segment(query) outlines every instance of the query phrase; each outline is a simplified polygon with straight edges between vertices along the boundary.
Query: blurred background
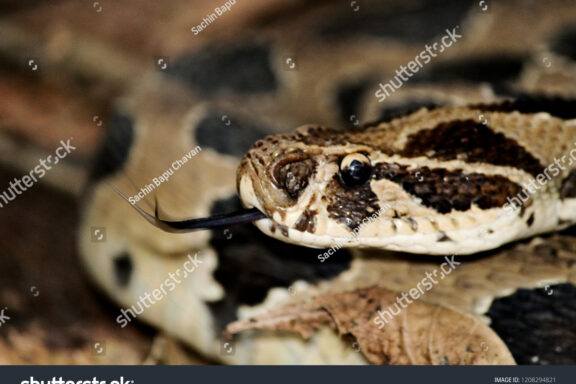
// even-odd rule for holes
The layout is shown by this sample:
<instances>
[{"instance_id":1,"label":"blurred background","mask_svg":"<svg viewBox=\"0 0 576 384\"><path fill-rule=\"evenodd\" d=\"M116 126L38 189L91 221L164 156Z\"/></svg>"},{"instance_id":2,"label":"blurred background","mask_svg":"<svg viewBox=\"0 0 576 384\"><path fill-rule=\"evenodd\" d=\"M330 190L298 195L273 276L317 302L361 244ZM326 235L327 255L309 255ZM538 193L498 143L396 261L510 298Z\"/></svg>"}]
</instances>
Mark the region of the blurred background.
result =
<instances>
[{"instance_id":1,"label":"blurred background","mask_svg":"<svg viewBox=\"0 0 576 384\"><path fill-rule=\"evenodd\" d=\"M231 14L225 14L196 37L190 30L215 8L214 0L130 0L116 1L70 0L36 1L0 0L0 190L6 190L13 179L27 173L71 136L76 149L37 184L0 209L0 308L9 319L0 325L0 364L77 364L206 363L202 358L143 324L122 331L113 320L117 313L114 305L93 287L80 265L77 248L80 207L91 163L104 136L106 124L118 100L140 86L145 79L173 66L183 54L243 35L255 40L266 34L283 36L300 56L294 56L301 68L308 63L310 84L304 83L276 109L269 107L269 116L280 116L276 131L287 130L304 123L319 122L343 127L381 117L395 111L394 100L384 107L373 102L362 103L359 94L370 95L380 81L389 80L393 71L446 29L460 23L467 32L465 41L407 86L395 99L405 103L409 91L423 104L431 87L441 82L456 82L454 89L435 89L435 96L449 104L491 100L495 94L513 95L528 91L567 96L576 95L576 28L575 8L570 1L517 2L503 1L505 9L478 23L471 15L491 11L492 1L345 1L263 0L237 1ZM307 41L307 31L299 32L299 25L321 25L325 43L313 45ZM332 99L322 96L335 77L348 81ZM352 41L338 38L356 34L373 37ZM444 64L454 58L464 58L459 65ZM329 62L335 76L323 75ZM556 4L571 12L555 12ZM340 15L355 15L351 22ZM488 60L477 58L490 53ZM315 98L316 105L305 98ZM319 86L311 84L317 78Z\"/></svg>"},{"instance_id":2,"label":"blurred background","mask_svg":"<svg viewBox=\"0 0 576 384\"><path fill-rule=\"evenodd\" d=\"M158 58L174 56L197 45L206 44L205 40L230 36L246 28L259 17L302 6L304 2L255 0L236 4L233 17L224 17L199 38L192 38L191 27L201 22L205 15L213 11L214 1L206 0L181 1L175 0L161 2L149 0L127 1L5 1L0 1L0 185L4 190L14 178L26 173L60 146L60 141L73 137L76 148L64 161L56 166L37 184L0 210L0 242L3 246L0 257L0 305L10 319L0 327L0 364L101 364L110 363L137 364L154 355L153 341L157 340L156 332L142 325L121 331L115 324L113 306L90 285L77 256L77 230L79 219L79 202L90 163L102 138L105 124L114 102L147 72L157 70ZM176 346L172 362L193 363L188 353L179 354Z\"/></svg>"}]
</instances>

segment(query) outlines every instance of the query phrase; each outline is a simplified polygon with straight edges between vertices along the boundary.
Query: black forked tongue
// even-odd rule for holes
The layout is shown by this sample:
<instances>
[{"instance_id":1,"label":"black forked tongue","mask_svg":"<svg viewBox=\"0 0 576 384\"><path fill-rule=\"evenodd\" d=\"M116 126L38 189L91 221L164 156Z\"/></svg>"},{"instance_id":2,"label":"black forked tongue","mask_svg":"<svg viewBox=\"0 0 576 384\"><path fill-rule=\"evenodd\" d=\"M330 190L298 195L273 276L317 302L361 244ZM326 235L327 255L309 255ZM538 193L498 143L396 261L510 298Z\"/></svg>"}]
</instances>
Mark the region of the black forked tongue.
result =
<instances>
[{"instance_id":1,"label":"black forked tongue","mask_svg":"<svg viewBox=\"0 0 576 384\"><path fill-rule=\"evenodd\" d=\"M262 212L255 208L242 210L226 214L218 215L206 218L189 219L182 221L166 221L158 218L158 204L156 203L155 215L153 216L134 204L131 203L126 196L112 185L110 185L112 189L131 205L135 210L149 222L155 226L167 232L176 233L183 233L197 230L208 229L252 222L267 217Z\"/></svg>"}]
</instances>

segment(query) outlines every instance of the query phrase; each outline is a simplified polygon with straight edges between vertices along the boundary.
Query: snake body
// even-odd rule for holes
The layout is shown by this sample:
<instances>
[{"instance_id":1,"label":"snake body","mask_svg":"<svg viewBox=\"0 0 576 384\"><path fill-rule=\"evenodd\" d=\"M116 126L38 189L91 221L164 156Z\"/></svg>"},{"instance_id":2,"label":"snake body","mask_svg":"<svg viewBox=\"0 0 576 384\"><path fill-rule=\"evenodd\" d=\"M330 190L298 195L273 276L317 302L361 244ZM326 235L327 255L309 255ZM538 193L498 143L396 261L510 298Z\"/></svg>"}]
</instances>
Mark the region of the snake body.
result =
<instances>
[{"instance_id":1,"label":"snake body","mask_svg":"<svg viewBox=\"0 0 576 384\"><path fill-rule=\"evenodd\" d=\"M222 331L231 326L295 302L303 302L327 294L353 292L375 286L402 293L416 286L425 270L438 266L432 255L468 255L484 252L481 257L472 256L423 298L424 302L450 308L484 322L493 302L522 288L537 289L549 284L576 283L572 248L558 236L545 241L538 238L499 249L501 245L568 227L576 221L576 176L573 158L576 134L574 58L564 42L573 41L565 31L576 19L574 2L558 2L558 13L550 15L543 4L531 4L529 9L516 2L503 2L487 14L458 2L440 8L439 18L447 23L434 36L459 23L464 38L382 104L375 96L379 81L390 78L399 65L410 61L431 37L412 30L405 36L393 27L397 15L425 24L430 10L424 5L386 7L375 1L362 2L378 16L374 24L332 4L323 4L295 20L268 27L264 21L257 32L219 42L193 52L180 52L166 73L151 72L118 103L86 199L79 244L83 262L95 282L121 307L117 316L131 326L135 320L120 313L136 309L138 320L152 324L211 359L231 364L363 364L375 361L329 327L319 327L306 341L298 335L273 330L241 332L234 341L234 353L227 353ZM145 221L109 187L110 183L129 197L141 194L137 205L170 221L228 212L242 206L256 208L268 216L255 224L176 235L162 232ZM168 279L191 260L199 260L174 289L150 307L134 307L142 295L167 286ZM94 227L106 227L106 242L93 242L89 232ZM554 65L551 69L541 63L542 43ZM176 170L172 165L196 148L201 149ZM508 351L503 358L483 361L512 363ZM383 19L390 21L391 30L381 29ZM297 65L286 67L286 56ZM529 16L517 13L518 6Z\"/></svg>"}]
</instances>

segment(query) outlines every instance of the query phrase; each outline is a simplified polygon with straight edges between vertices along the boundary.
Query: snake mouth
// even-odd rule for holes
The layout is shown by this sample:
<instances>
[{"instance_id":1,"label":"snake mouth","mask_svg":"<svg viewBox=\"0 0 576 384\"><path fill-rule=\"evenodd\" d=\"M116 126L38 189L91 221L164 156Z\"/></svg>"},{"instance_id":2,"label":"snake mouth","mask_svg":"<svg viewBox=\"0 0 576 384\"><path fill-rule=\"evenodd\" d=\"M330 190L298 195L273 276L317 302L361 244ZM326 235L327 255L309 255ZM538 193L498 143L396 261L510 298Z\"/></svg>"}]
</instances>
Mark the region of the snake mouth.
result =
<instances>
[{"instance_id":1,"label":"snake mouth","mask_svg":"<svg viewBox=\"0 0 576 384\"><path fill-rule=\"evenodd\" d=\"M217 215L205 218L198 218L188 219L181 221L169 221L163 220L158 217L158 205L157 201L154 215L149 214L141 208L131 203L125 195L112 185L110 185L112 189L131 205L140 215L153 225L166 232L175 233L185 233L200 230L231 226L232 225L249 223L266 218L266 215L256 208L243 209L238 211L225 214Z\"/></svg>"}]
</instances>

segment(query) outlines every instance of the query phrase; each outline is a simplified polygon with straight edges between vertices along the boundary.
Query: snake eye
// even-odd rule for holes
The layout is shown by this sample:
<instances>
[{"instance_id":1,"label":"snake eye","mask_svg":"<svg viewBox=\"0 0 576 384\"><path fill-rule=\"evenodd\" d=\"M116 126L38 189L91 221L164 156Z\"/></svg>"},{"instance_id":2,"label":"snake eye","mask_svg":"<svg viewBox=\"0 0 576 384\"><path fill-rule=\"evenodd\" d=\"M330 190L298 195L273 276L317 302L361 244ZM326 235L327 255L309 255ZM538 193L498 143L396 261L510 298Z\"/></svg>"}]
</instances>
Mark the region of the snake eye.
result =
<instances>
[{"instance_id":1,"label":"snake eye","mask_svg":"<svg viewBox=\"0 0 576 384\"><path fill-rule=\"evenodd\" d=\"M372 174L372 166L370 160L367 155L360 153L355 153L346 156L341 160L339 170L340 179L346 187L356 187L365 184L370 178Z\"/></svg>"}]
</instances>

